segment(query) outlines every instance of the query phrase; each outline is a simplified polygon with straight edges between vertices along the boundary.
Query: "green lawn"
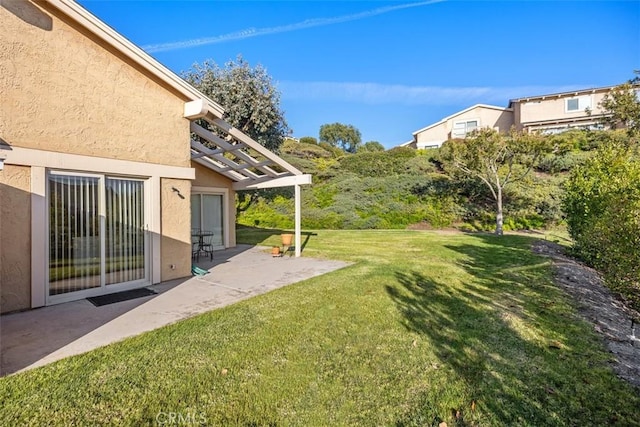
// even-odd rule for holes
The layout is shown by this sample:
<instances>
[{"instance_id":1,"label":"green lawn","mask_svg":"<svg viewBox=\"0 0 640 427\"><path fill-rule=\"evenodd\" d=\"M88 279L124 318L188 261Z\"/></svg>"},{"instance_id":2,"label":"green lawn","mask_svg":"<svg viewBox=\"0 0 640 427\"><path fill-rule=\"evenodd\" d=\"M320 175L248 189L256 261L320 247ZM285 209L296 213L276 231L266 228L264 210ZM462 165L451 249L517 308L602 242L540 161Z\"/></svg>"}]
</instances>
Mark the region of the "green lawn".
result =
<instances>
[{"instance_id":1,"label":"green lawn","mask_svg":"<svg viewBox=\"0 0 640 427\"><path fill-rule=\"evenodd\" d=\"M550 425L640 425L640 395L614 375L606 363L611 357L587 324L579 320L567 297L551 283L549 262L530 253L531 237L452 234L413 231L318 231L307 235L304 256L335 258L354 262L350 267L306 281L85 354L0 380L0 425L76 425L99 424L128 425L198 425L367 425L430 426L445 421L450 425ZM271 245L280 243L277 231L241 229L239 241Z\"/></svg>"}]
</instances>

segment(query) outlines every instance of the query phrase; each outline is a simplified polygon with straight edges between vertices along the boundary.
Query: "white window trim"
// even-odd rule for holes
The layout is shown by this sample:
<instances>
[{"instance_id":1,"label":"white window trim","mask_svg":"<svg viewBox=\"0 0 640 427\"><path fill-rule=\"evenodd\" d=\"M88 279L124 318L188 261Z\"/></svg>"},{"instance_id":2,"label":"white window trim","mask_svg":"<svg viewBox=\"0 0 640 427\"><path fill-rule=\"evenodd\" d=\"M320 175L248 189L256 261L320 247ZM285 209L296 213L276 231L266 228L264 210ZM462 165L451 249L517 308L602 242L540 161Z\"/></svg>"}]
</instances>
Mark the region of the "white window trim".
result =
<instances>
[{"instance_id":1,"label":"white window trim","mask_svg":"<svg viewBox=\"0 0 640 427\"><path fill-rule=\"evenodd\" d=\"M593 109L593 95L580 95L578 96L574 96L569 98L565 98L564 103L564 107L565 113L569 114L580 113L584 113L585 109L590 108L588 109ZM568 105L570 100L575 100L578 99L578 108L574 110L569 110ZM580 101L584 99L588 99L588 104L590 104L586 106Z\"/></svg>"},{"instance_id":2,"label":"white window trim","mask_svg":"<svg viewBox=\"0 0 640 427\"><path fill-rule=\"evenodd\" d=\"M150 236L150 279L152 284L161 283L161 206L160 202L161 178L195 179L195 169L112 159L100 158L16 147L12 147L7 163L31 167L31 307L35 308L47 305L48 238L47 229L48 220L47 213L47 168L60 171L98 173L110 175L131 176L130 171L136 171L138 177L148 178L148 190L146 195L149 209L148 214L148 229ZM224 236L228 243L228 236Z\"/></svg>"},{"instance_id":3,"label":"white window trim","mask_svg":"<svg viewBox=\"0 0 640 427\"><path fill-rule=\"evenodd\" d=\"M466 131L466 123L475 121L477 124L475 129L473 130L477 130L481 128L481 122L479 118L468 118L470 119L465 119L457 120L453 121L451 130L451 134L452 138L456 138L453 134L455 128L457 124L464 123L465 125L465 133L463 137L465 139L469 132Z\"/></svg>"},{"instance_id":4,"label":"white window trim","mask_svg":"<svg viewBox=\"0 0 640 427\"><path fill-rule=\"evenodd\" d=\"M132 179L144 182L144 201L145 205L144 214L144 221L148 228L150 213L149 204L150 180L136 176L126 176L111 174L104 174L85 172L66 171L57 169L45 171L45 241L45 266L44 270L45 298L46 305L52 305L105 294L105 289L109 290L109 293L123 291L143 287L151 284L152 278L152 253L150 253L152 240L151 234L144 239L148 262L145 266L145 278L120 284L110 284L108 288L104 286L50 296L49 287L49 208L48 198L49 190L49 176L55 175L93 177L98 178L100 183L99 198L99 205L100 227L104 230L105 212L106 206L104 186L106 178L117 179ZM104 284L106 272L102 269L100 282ZM101 241L101 252L104 257L104 241Z\"/></svg>"}]
</instances>

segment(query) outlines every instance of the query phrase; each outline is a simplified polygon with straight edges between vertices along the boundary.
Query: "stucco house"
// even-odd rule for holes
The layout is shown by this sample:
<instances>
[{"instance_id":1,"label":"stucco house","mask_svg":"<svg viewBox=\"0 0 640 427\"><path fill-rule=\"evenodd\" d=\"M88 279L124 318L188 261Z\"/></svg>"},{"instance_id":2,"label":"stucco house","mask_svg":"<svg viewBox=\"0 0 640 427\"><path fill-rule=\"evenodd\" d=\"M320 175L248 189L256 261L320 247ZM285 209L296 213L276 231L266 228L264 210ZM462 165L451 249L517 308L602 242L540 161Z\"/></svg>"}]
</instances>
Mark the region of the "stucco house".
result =
<instances>
[{"instance_id":1,"label":"stucco house","mask_svg":"<svg viewBox=\"0 0 640 427\"><path fill-rule=\"evenodd\" d=\"M446 141L450 139L463 138L469 133L476 129L487 127L495 129L501 132L508 131L513 124L513 110L510 108L504 108L490 105L478 104L447 117L438 122L421 129L413 133L413 139L404 145L419 149L439 147Z\"/></svg>"},{"instance_id":2,"label":"stucco house","mask_svg":"<svg viewBox=\"0 0 640 427\"><path fill-rule=\"evenodd\" d=\"M293 185L296 196L296 250L300 245L300 185L310 184L312 179L224 121L224 109L71 0L4 0L0 5L0 216L0 312L5 313L141 287L190 275L192 259L192 228L213 230L217 248L235 247L235 191L242 189ZM216 132L208 131L195 122L204 119Z\"/></svg>"},{"instance_id":3,"label":"stucco house","mask_svg":"<svg viewBox=\"0 0 640 427\"><path fill-rule=\"evenodd\" d=\"M440 121L414 132L412 140L401 145L419 149L441 146L446 140L457 138L463 138L471 131L478 128L487 127L495 129L501 132L507 132L513 125L517 130L536 131L545 134L559 133L574 128L602 129L601 122L604 114L599 104L603 99L615 86L597 88L512 99L506 108L480 104L475 105L445 118Z\"/></svg>"},{"instance_id":4,"label":"stucco house","mask_svg":"<svg viewBox=\"0 0 640 427\"><path fill-rule=\"evenodd\" d=\"M514 115L514 122L518 130L538 131L546 134L559 133L572 128L583 128L598 129L602 128L601 121L604 115L600 105L606 94L612 90L614 86L604 87L567 92L514 99L509 102L509 108L513 109Z\"/></svg>"}]
</instances>

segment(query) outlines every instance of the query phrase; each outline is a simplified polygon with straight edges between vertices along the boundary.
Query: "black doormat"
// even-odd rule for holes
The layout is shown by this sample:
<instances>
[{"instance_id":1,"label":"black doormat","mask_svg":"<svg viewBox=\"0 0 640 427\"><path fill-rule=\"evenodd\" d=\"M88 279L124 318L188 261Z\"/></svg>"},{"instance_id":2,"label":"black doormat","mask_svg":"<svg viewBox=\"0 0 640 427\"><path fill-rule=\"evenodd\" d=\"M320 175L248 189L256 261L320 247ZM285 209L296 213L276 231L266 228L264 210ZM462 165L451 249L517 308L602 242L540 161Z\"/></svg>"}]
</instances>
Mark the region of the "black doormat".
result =
<instances>
[{"instance_id":1,"label":"black doormat","mask_svg":"<svg viewBox=\"0 0 640 427\"><path fill-rule=\"evenodd\" d=\"M153 295L158 293L148 288L141 288L110 294L101 296L86 298L95 306L102 306L147 296Z\"/></svg>"}]
</instances>

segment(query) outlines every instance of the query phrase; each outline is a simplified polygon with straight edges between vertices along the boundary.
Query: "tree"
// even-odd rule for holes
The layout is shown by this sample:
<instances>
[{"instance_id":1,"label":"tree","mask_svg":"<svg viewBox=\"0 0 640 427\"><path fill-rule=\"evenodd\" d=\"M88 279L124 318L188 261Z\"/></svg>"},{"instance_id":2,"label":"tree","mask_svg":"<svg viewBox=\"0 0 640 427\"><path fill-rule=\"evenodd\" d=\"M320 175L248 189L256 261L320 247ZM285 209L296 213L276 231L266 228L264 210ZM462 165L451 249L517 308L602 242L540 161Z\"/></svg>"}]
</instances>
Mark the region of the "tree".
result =
<instances>
[{"instance_id":1,"label":"tree","mask_svg":"<svg viewBox=\"0 0 640 427\"><path fill-rule=\"evenodd\" d=\"M484 128L473 133L463 141L458 139L447 141L442 148L442 157L445 162L445 169L461 172L480 181L487 186L496 203L496 228L495 232L498 236L503 234L503 191L505 187L513 183L524 180L541 156L551 148L539 135L511 131L509 135L503 135L491 129Z\"/></svg>"},{"instance_id":2,"label":"tree","mask_svg":"<svg viewBox=\"0 0 640 427\"><path fill-rule=\"evenodd\" d=\"M374 152L385 151L384 147L380 142L376 141L369 141L362 145L362 146L358 147L358 152L362 151L369 152Z\"/></svg>"},{"instance_id":3,"label":"tree","mask_svg":"<svg viewBox=\"0 0 640 427\"><path fill-rule=\"evenodd\" d=\"M339 123L334 123L332 124L325 124L320 127L319 138L321 142L326 142L335 147L337 146L350 153L355 153L358 147L361 143L361 134L359 130L352 125L347 125Z\"/></svg>"},{"instance_id":4,"label":"tree","mask_svg":"<svg viewBox=\"0 0 640 427\"><path fill-rule=\"evenodd\" d=\"M629 82L616 87L602 99L599 105L603 110L605 114L604 122L613 128L622 127L626 128L630 137L634 137L640 135L640 94L638 84L634 84Z\"/></svg>"},{"instance_id":5,"label":"tree","mask_svg":"<svg viewBox=\"0 0 640 427\"><path fill-rule=\"evenodd\" d=\"M284 118L284 113L280 108L280 96L265 68L260 65L253 68L239 55L236 60L227 62L222 69L214 61L208 60L200 64L195 63L191 70L183 73L183 78L213 100L225 108L225 120L270 150L277 152L290 130Z\"/></svg>"}]
</instances>

